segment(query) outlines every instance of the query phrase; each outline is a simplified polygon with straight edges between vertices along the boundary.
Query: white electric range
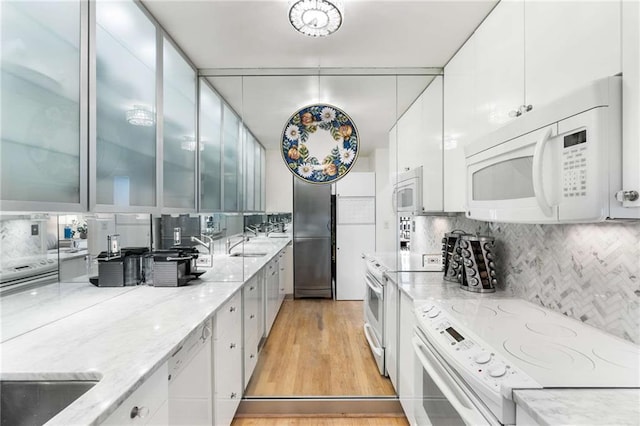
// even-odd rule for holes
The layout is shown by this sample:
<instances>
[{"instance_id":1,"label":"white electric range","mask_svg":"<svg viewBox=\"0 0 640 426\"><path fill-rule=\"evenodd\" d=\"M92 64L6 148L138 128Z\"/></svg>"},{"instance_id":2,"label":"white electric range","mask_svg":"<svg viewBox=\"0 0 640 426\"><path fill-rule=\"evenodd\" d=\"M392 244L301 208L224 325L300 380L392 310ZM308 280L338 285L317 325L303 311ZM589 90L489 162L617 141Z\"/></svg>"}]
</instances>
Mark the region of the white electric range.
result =
<instances>
[{"instance_id":1,"label":"white electric range","mask_svg":"<svg viewBox=\"0 0 640 426\"><path fill-rule=\"evenodd\" d=\"M430 300L417 305L416 312L418 324L414 341L417 363L422 364L430 382L432 379L460 416L461 421L468 424L515 424L515 407L512 391L516 389L557 388L640 388L640 347L570 318L521 299L463 298L443 300ZM417 418L429 416L430 407L425 402L419 407Z\"/></svg>"}]
</instances>

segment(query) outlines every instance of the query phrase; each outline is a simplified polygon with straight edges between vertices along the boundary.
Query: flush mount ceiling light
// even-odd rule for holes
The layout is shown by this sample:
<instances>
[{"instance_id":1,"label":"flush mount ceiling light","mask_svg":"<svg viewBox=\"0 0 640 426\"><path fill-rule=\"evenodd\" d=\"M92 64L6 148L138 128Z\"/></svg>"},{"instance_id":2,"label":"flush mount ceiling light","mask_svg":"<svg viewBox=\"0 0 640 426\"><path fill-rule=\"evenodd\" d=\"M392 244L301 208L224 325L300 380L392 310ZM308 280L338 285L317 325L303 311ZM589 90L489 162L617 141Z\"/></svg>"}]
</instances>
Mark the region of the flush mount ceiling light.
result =
<instances>
[{"instance_id":1,"label":"flush mount ceiling light","mask_svg":"<svg viewBox=\"0 0 640 426\"><path fill-rule=\"evenodd\" d=\"M133 109L126 111L126 118L128 123L133 125L149 127L155 125L155 118L154 113L147 108L143 106L139 105L134 105Z\"/></svg>"},{"instance_id":2,"label":"flush mount ceiling light","mask_svg":"<svg viewBox=\"0 0 640 426\"><path fill-rule=\"evenodd\" d=\"M289 21L296 30L303 34L314 37L320 37L329 35L338 30L342 24L344 17L344 6L342 0L294 0L289 2Z\"/></svg>"}]
</instances>

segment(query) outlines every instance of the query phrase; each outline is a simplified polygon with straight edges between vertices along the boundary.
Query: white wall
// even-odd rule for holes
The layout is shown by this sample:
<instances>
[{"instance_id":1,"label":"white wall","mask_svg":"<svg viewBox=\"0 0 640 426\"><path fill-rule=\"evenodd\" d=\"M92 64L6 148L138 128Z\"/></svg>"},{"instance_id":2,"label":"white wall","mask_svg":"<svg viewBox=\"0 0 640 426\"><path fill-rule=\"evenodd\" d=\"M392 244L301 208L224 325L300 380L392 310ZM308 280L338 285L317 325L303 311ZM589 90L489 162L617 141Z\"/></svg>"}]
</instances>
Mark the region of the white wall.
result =
<instances>
[{"instance_id":1,"label":"white wall","mask_svg":"<svg viewBox=\"0 0 640 426\"><path fill-rule=\"evenodd\" d=\"M292 212L293 208L293 177L283 160L279 150L266 150L266 212Z\"/></svg>"},{"instance_id":2,"label":"white wall","mask_svg":"<svg viewBox=\"0 0 640 426\"><path fill-rule=\"evenodd\" d=\"M376 149L373 156L372 161L376 175L376 252L387 252L396 250L396 219L392 208L391 199L391 194L392 190L389 175L389 149Z\"/></svg>"}]
</instances>

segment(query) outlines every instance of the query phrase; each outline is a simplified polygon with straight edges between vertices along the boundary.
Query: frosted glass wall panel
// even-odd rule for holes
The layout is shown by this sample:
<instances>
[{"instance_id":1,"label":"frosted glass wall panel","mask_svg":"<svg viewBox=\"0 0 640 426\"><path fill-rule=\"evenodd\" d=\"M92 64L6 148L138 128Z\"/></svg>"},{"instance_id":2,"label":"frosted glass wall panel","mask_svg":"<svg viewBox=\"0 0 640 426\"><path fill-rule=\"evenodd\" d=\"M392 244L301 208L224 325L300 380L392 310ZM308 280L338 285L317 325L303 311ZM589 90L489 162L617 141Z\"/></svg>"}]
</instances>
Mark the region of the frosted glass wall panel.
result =
<instances>
[{"instance_id":1,"label":"frosted glass wall panel","mask_svg":"<svg viewBox=\"0 0 640 426\"><path fill-rule=\"evenodd\" d=\"M254 159L255 169L256 171L254 176L255 202L255 210L259 211L262 210L262 193L261 193L263 174L262 174L261 151L262 147L259 143L255 143L253 155Z\"/></svg>"},{"instance_id":2,"label":"frosted glass wall panel","mask_svg":"<svg viewBox=\"0 0 640 426\"><path fill-rule=\"evenodd\" d=\"M196 73L166 38L163 44L163 154L163 203L164 207L195 209L195 199L196 129Z\"/></svg>"},{"instance_id":3,"label":"frosted glass wall panel","mask_svg":"<svg viewBox=\"0 0 640 426\"><path fill-rule=\"evenodd\" d=\"M96 204L113 205L117 207L140 206L156 206L156 27L132 1L98 0L96 4L96 77Z\"/></svg>"},{"instance_id":4,"label":"frosted glass wall panel","mask_svg":"<svg viewBox=\"0 0 640 426\"><path fill-rule=\"evenodd\" d=\"M201 150L200 155L200 190L201 204L199 208L203 211L212 212L222 210L222 204L221 191L222 187L221 180L222 173L221 166L221 140L222 104L220 98L202 79L200 86L199 126Z\"/></svg>"},{"instance_id":5,"label":"frosted glass wall panel","mask_svg":"<svg viewBox=\"0 0 640 426\"><path fill-rule=\"evenodd\" d=\"M224 211L233 212L239 210L238 196L240 192L238 185L239 169L238 165L239 161L240 133L240 120L228 106L224 105L223 114L223 154L224 156L223 169L224 202L223 207Z\"/></svg>"},{"instance_id":6,"label":"frosted glass wall panel","mask_svg":"<svg viewBox=\"0 0 640 426\"><path fill-rule=\"evenodd\" d=\"M79 1L41 2L29 1L15 2L1 1L0 6L1 97L0 144L0 200L70 203L80 203L80 37L81 10Z\"/></svg>"}]
</instances>

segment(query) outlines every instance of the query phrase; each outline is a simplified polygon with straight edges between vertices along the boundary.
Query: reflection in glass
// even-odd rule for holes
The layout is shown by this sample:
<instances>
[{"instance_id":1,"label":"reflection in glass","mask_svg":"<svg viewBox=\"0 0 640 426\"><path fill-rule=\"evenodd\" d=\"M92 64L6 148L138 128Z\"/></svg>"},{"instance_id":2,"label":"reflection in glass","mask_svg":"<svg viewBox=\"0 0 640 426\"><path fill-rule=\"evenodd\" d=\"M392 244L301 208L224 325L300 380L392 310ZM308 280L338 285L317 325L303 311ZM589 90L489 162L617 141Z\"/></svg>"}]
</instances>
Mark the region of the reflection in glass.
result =
<instances>
[{"instance_id":1,"label":"reflection in glass","mask_svg":"<svg viewBox=\"0 0 640 426\"><path fill-rule=\"evenodd\" d=\"M200 153L200 195L201 209L207 211L219 211L222 209L221 188L221 128L222 106L221 101L217 94L206 84L204 79L200 80L200 87L199 124L201 152Z\"/></svg>"},{"instance_id":2,"label":"reflection in glass","mask_svg":"<svg viewBox=\"0 0 640 426\"><path fill-rule=\"evenodd\" d=\"M191 209L195 208L195 181L196 131L195 127L196 105L196 73L169 41L164 38L163 49L163 121L163 136L164 140L163 153L163 180L164 196L163 203L164 207L182 208Z\"/></svg>"},{"instance_id":3,"label":"reflection in glass","mask_svg":"<svg viewBox=\"0 0 640 426\"><path fill-rule=\"evenodd\" d=\"M156 27L132 1L97 1L96 6L96 199L98 204L121 206L156 206L156 126L139 125L127 119L127 113L135 109L145 109L155 121L156 83Z\"/></svg>"},{"instance_id":4,"label":"reflection in glass","mask_svg":"<svg viewBox=\"0 0 640 426\"><path fill-rule=\"evenodd\" d=\"M80 32L81 14L79 1L51 2L4 2L0 3L1 13L1 99L0 198L4 200L80 203Z\"/></svg>"},{"instance_id":5,"label":"reflection in glass","mask_svg":"<svg viewBox=\"0 0 640 426\"><path fill-rule=\"evenodd\" d=\"M255 196L254 192L255 184L255 149L256 141L252 134L245 129L245 150L244 148L245 156L245 172L244 176L245 182L245 202L244 211L254 211L260 209L255 207Z\"/></svg>"}]
</instances>

